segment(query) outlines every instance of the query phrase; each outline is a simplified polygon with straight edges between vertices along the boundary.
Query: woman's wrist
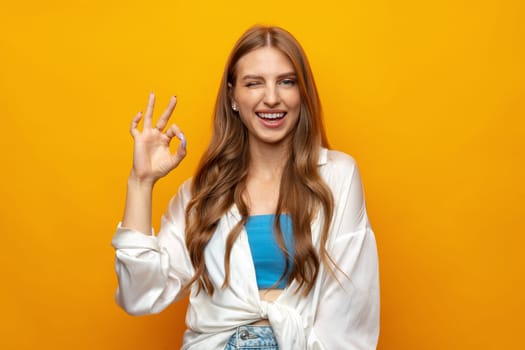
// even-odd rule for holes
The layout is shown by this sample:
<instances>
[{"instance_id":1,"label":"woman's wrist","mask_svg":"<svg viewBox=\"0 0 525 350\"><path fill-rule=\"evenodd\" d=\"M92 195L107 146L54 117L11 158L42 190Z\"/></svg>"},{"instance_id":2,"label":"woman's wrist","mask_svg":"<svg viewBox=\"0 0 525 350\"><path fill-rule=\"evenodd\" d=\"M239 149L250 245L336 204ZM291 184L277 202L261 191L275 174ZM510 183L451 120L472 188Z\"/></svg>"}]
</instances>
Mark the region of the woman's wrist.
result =
<instances>
[{"instance_id":1,"label":"woman's wrist","mask_svg":"<svg viewBox=\"0 0 525 350\"><path fill-rule=\"evenodd\" d=\"M128 178L128 187L146 189L152 189L156 181L156 179L150 179L137 176L133 170L132 170Z\"/></svg>"}]
</instances>

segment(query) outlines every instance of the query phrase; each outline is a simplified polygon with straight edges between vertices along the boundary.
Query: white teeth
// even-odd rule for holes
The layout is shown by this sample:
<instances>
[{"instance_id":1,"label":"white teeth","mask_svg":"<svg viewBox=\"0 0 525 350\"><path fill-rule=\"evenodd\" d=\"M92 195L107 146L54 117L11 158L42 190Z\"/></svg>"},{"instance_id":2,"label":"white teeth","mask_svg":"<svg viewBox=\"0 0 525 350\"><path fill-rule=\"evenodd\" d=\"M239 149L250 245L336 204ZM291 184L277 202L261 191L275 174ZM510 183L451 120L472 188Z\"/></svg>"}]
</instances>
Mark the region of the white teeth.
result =
<instances>
[{"instance_id":1,"label":"white teeth","mask_svg":"<svg viewBox=\"0 0 525 350\"><path fill-rule=\"evenodd\" d=\"M284 117L285 113L284 112L282 113L257 113L258 116L264 119L278 119Z\"/></svg>"}]
</instances>

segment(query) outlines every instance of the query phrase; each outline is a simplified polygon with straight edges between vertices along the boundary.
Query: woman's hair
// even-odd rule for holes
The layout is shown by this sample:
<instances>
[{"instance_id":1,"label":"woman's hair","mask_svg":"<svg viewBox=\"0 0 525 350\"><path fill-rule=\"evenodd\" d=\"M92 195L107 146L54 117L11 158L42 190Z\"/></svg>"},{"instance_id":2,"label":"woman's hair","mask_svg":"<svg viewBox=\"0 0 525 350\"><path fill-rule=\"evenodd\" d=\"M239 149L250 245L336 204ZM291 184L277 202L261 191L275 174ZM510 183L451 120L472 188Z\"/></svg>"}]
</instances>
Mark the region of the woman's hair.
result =
<instances>
[{"instance_id":1,"label":"woman's hair","mask_svg":"<svg viewBox=\"0 0 525 350\"><path fill-rule=\"evenodd\" d=\"M250 52L263 47L272 47L283 53L291 62L295 70L301 101L299 118L292 136L290 154L283 171L274 225L277 242L287 258L286 268L281 279L291 270L287 283L295 279L298 283L298 290L304 286L304 295L311 290L318 274L320 261L331 271L333 262L325 248L333 210L333 198L330 190L321 178L318 168L320 147L329 147L323 125L320 101L311 70L305 54L297 41L289 32L277 27L255 26L245 32L235 45L228 59L220 85L215 107L212 140L201 160L192 182L191 192L192 196L186 209L186 244L196 273L184 288L197 281L199 292L203 287L210 295L215 291L205 264L204 251L215 231L220 219L235 203L242 218L230 232L226 243L224 288L228 285L230 273L230 254L233 246L249 216L249 208L243 198L246 187L249 160L248 133L238 114L231 109L232 89L236 82L236 70L239 59ZM287 253L280 224L280 213L288 213L291 218L295 244L294 254ZM319 253L313 246L311 225L321 208L324 214ZM288 260L293 255L293 265L289 266Z\"/></svg>"}]
</instances>

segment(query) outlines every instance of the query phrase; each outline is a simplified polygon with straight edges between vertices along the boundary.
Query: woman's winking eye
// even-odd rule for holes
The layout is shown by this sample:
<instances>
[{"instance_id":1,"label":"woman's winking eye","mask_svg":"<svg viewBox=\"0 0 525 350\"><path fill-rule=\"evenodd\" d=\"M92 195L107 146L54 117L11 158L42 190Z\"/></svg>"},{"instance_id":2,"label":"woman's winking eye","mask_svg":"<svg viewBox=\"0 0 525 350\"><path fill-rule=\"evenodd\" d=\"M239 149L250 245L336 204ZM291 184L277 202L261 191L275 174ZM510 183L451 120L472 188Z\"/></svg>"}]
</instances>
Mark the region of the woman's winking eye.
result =
<instances>
[{"instance_id":1,"label":"woman's winking eye","mask_svg":"<svg viewBox=\"0 0 525 350\"><path fill-rule=\"evenodd\" d=\"M248 87L252 87L256 86L261 85L261 82L257 81L250 81L246 83L245 86Z\"/></svg>"}]
</instances>

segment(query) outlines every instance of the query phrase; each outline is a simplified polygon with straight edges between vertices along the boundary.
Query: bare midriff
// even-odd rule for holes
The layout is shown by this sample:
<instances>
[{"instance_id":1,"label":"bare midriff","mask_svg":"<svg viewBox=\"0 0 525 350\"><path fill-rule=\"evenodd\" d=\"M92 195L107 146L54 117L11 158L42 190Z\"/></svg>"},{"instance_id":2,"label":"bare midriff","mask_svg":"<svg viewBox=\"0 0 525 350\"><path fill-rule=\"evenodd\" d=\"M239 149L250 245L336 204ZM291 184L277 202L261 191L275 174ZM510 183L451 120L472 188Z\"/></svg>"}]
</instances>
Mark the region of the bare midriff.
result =
<instances>
[{"instance_id":1,"label":"bare midriff","mask_svg":"<svg viewBox=\"0 0 525 350\"><path fill-rule=\"evenodd\" d=\"M283 290L281 289L265 289L259 291L259 295L261 300L271 302L275 301L280 295L281 294ZM260 320L255 322L251 324L253 325L270 325L269 321L266 319L262 319Z\"/></svg>"}]
</instances>

